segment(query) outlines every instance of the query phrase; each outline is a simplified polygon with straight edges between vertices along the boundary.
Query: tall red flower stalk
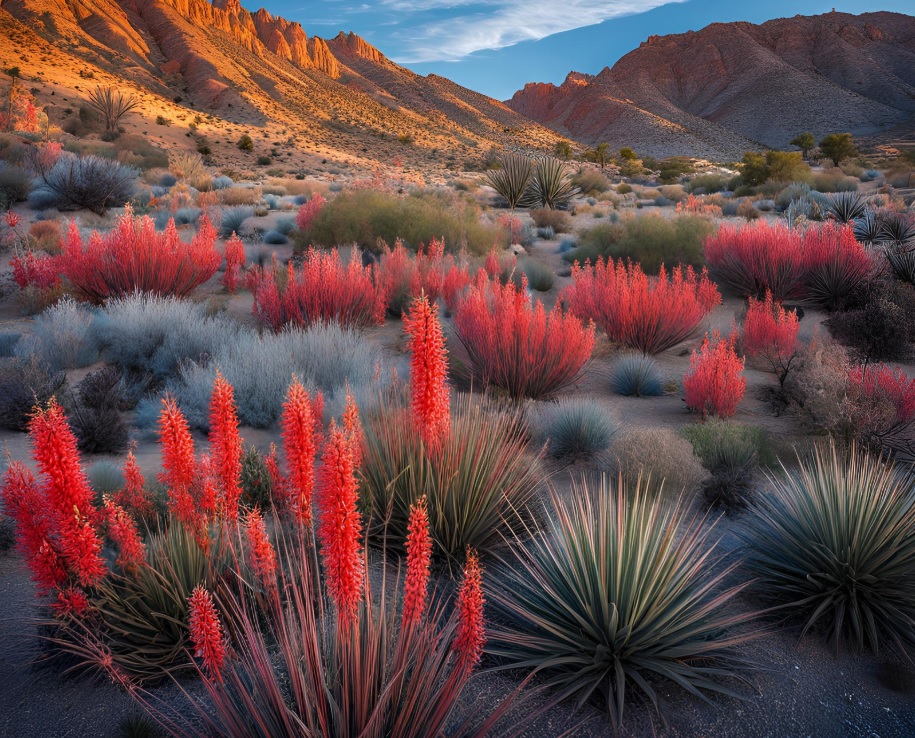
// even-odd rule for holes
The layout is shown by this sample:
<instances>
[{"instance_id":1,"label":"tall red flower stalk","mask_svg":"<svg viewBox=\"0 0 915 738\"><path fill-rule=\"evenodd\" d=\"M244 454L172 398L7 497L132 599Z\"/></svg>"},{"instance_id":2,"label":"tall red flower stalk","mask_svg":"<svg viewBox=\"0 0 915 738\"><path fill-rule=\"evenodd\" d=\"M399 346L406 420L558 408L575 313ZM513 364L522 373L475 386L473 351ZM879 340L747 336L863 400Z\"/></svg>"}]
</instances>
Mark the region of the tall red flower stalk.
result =
<instances>
[{"instance_id":1,"label":"tall red flower stalk","mask_svg":"<svg viewBox=\"0 0 915 738\"><path fill-rule=\"evenodd\" d=\"M242 440L238 431L238 420L233 388L217 369L210 402L210 454L212 458L222 497L221 502L222 513L231 521L238 519L238 504L242 491L240 482L242 449Z\"/></svg>"},{"instance_id":2,"label":"tall red flower stalk","mask_svg":"<svg viewBox=\"0 0 915 738\"><path fill-rule=\"evenodd\" d=\"M123 473L125 481L124 487L114 495L114 502L121 507L142 520L150 520L153 514L153 502L145 486L145 479L132 449L128 454L123 469Z\"/></svg>"},{"instance_id":3,"label":"tall red flower stalk","mask_svg":"<svg viewBox=\"0 0 915 738\"><path fill-rule=\"evenodd\" d=\"M40 410L30 421L29 430L33 446L33 455L44 480L43 490L45 498L58 517L60 548L69 568L81 585L88 586L96 583L107 573L101 554L102 542L93 526L97 522L98 512L92 503L93 493L81 468L76 439L71 430L61 407L53 399L46 409Z\"/></svg>"},{"instance_id":4,"label":"tall red flower stalk","mask_svg":"<svg viewBox=\"0 0 915 738\"><path fill-rule=\"evenodd\" d=\"M275 552L268 535L264 519L259 510L255 508L248 512L246 519L245 532L250 565L255 575L267 590L272 589L276 586L277 561Z\"/></svg>"},{"instance_id":5,"label":"tall red flower stalk","mask_svg":"<svg viewBox=\"0 0 915 738\"><path fill-rule=\"evenodd\" d=\"M411 354L411 399L414 421L427 448L433 452L440 448L450 432L450 394L447 382L447 355L443 333L437 314L437 306L431 305L424 295L415 300L404 320L404 329L409 338L407 346Z\"/></svg>"},{"instance_id":6,"label":"tall red flower stalk","mask_svg":"<svg viewBox=\"0 0 915 738\"><path fill-rule=\"evenodd\" d=\"M360 548L362 520L358 510L357 484L352 456L352 447L344 431L332 422L324 449L318 495L319 519L318 536L321 543L327 589L338 610L338 624L342 630L349 628L355 620L361 596L364 575L363 558Z\"/></svg>"},{"instance_id":7,"label":"tall red flower stalk","mask_svg":"<svg viewBox=\"0 0 915 738\"><path fill-rule=\"evenodd\" d=\"M174 399L169 397L162 400L162 410L160 414L159 427L163 471L159 476L159 481L167 487L169 509L187 528L194 530L198 529L199 515L191 491L194 482L196 469L193 441L188 424Z\"/></svg>"},{"instance_id":8,"label":"tall red flower stalk","mask_svg":"<svg viewBox=\"0 0 915 738\"><path fill-rule=\"evenodd\" d=\"M479 662L485 644L484 601L482 590L482 575L477 553L468 547L462 582L457 599L458 626L453 648L458 654L462 667L468 671L472 670Z\"/></svg>"},{"instance_id":9,"label":"tall red flower stalk","mask_svg":"<svg viewBox=\"0 0 915 738\"><path fill-rule=\"evenodd\" d=\"M676 345L691 336L704 316L721 302L720 294L705 272L697 276L691 268L678 267L668 271L662 266L657 277L648 277L638 264L599 260L594 264L574 265L572 270L573 284L563 290L562 299L573 314L584 320L592 320L603 329L611 341L639 350L644 354L657 354Z\"/></svg>"},{"instance_id":10,"label":"tall red flower stalk","mask_svg":"<svg viewBox=\"0 0 915 738\"><path fill-rule=\"evenodd\" d=\"M712 415L722 418L732 417L744 395L746 387L746 379L742 374L744 363L735 352L736 334L723 339L716 330L711 337L707 334L698 352L694 351L691 358L690 367L683 380L687 407L705 417Z\"/></svg>"},{"instance_id":11,"label":"tall red flower stalk","mask_svg":"<svg viewBox=\"0 0 915 738\"><path fill-rule=\"evenodd\" d=\"M134 573L142 566L146 565L145 547L139 534L136 523L126 511L107 497L104 501L108 535L118 549L117 565L127 573Z\"/></svg>"},{"instance_id":12,"label":"tall red flower stalk","mask_svg":"<svg viewBox=\"0 0 915 738\"><path fill-rule=\"evenodd\" d=\"M402 622L404 629L420 621L426 609L428 585L430 570L432 544L425 495L420 500L412 505L408 525L408 533L405 545L407 553L407 572L404 585Z\"/></svg>"},{"instance_id":13,"label":"tall red flower stalk","mask_svg":"<svg viewBox=\"0 0 915 738\"><path fill-rule=\"evenodd\" d=\"M288 472L288 485L290 512L300 525L306 526L310 524L312 517L312 499L315 483L315 459L318 441L316 430L321 420L316 414L317 397L314 401L297 378L293 376L293 380L288 390L280 422L282 430L283 446Z\"/></svg>"},{"instance_id":14,"label":"tall red flower stalk","mask_svg":"<svg viewBox=\"0 0 915 738\"><path fill-rule=\"evenodd\" d=\"M226 656L226 650L221 623L210 593L200 585L196 585L189 599L189 623L190 637L195 656L202 659L204 668L210 677L221 681L221 674Z\"/></svg>"},{"instance_id":15,"label":"tall red flower stalk","mask_svg":"<svg viewBox=\"0 0 915 738\"><path fill-rule=\"evenodd\" d=\"M361 463L365 442L363 429L359 416L359 411L355 398L347 386L345 405L345 409L342 418L343 427L346 435L352 446L353 460L354 466L358 468Z\"/></svg>"}]
</instances>

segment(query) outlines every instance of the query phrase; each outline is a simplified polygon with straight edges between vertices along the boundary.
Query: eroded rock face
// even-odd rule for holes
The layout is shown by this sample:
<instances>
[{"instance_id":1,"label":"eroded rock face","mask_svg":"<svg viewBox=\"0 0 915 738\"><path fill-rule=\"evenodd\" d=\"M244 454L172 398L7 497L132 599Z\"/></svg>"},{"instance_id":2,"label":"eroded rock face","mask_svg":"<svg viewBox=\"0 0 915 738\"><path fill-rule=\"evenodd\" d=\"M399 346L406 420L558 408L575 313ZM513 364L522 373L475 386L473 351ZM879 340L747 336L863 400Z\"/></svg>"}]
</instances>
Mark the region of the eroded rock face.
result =
<instances>
[{"instance_id":1,"label":"eroded rock face","mask_svg":"<svg viewBox=\"0 0 915 738\"><path fill-rule=\"evenodd\" d=\"M691 135L705 140L709 148L725 151L748 140L769 146L783 147L800 131L811 130L817 137L840 129L867 136L915 117L915 17L883 12L857 16L841 13L779 19L759 25L740 23L713 24L699 31L667 36L654 36L595 77L573 73L560 85L529 83L508 102L513 109L562 132L592 143L605 140L614 145L630 145L647 154L665 155L682 146ZM657 147L664 129L671 144ZM632 129L624 121L638 122Z\"/></svg>"},{"instance_id":2,"label":"eroded rock face","mask_svg":"<svg viewBox=\"0 0 915 738\"><path fill-rule=\"evenodd\" d=\"M340 69L338 61L331 52L326 41L319 37L312 37L308 42L308 52L315 68L332 78L336 79L340 77Z\"/></svg>"}]
</instances>

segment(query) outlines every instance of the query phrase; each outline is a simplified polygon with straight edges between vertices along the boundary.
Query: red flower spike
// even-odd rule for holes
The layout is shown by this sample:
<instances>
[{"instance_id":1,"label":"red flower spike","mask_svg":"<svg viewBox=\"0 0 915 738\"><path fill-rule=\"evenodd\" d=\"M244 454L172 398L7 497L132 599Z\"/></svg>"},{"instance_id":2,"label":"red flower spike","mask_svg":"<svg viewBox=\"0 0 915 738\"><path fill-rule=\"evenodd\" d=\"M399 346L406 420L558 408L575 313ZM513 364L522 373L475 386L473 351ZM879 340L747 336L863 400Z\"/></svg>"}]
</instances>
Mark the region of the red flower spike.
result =
<instances>
[{"instance_id":1,"label":"red flower spike","mask_svg":"<svg viewBox=\"0 0 915 738\"><path fill-rule=\"evenodd\" d=\"M464 568L464 576L457 599L458 627L453 647L458 654L463 667L469 670L474 668L480 660L485 642L484 612L483 614L484 600L482 589L482 577L477 553L469 547Z\"/></svg>"},{"instance_id":2,"label":"red flower spike","mask_svg":"<svg viewBox=\"0 0 915 738\"><path fill-rule=\"evenodd\" d=\"M85 593L80 589L76 587L69 587L60 591L56 600L52 605L52 609L56 617L60 619L72 618L79 618L83 616L89 608L89 602Z\"/></svg>"},{"instance_id":3,"label":"red flower spike","mask_svg":"<svg viewBox=\"0 0 915 738\"><path fill-rule=\"evenodd\" d=\"M347 386L345 410L342 419L344 430L347 438L352 445L353 461L354 466L358 468L362 460L364 445L364 435L362 426L360 421L358 407L354 397Z\"/></svg>"},{"instance_id":4,"label":"red flower spike","mask_svg":"<svg viewBox=\"0 0 915 738\"><path fill-rule=\"evenodd\" d=\"M210 453L214 464L216 477L222 493L221 503L222 511L226 518L234 522L238 517L238 502L242 492L240 482L241 468L242 442L238 430L238 421L233 388L217 369L210 404Z\"/></svg>"},{"instance_id":5,"label":"red flower spike","mask_svg":"<svg viewBox=\"0 0 915 738\"><path fill-rule=\"evenodd\" d=\"M361 597L364 573L363 560L360 549L361 533L361 517L358 510L357 484L352 457L352 449L343 430L339 428L332 422L323 454L318 497L319 517L318 537L321 543L328 592L338 609L338 623L341 628L347 628L354 622Z\"/></svg>"},{"instance_id":6,"label":"red flower spike","mask_svg":"<svg viewBox=\"0 0 915 738\"><path fill-rule=\"evenodd\" d=\"M159 429L162 457L163 473L159 475L159 481L167 487L169 509L188 527L195 527L197 518L194 502L190 494L196 471L193 442L188 424L173 398L163 398L159 424Z\"/></svg>"},{"instance_id":7,"label":"red flower spike","mask_svg":"<svg viewBox=\"0 0 915 738\"><path fill-rule=\"evenodd\" d=\"M222 627L210 593L199 584L193 591L189 599L189 625L191 642L193 646L195 656L202 659L204 668L210 677L221 681L221 674L226 656L226 650L223 638Z\"/></svg>"},{"instance_id":8,"label":"red flower spike","mask_svg":"<svg viewBox=\"0 0 915 738\"><path fill-rule=\"evenodd\" d=\"M442 447L450 432L450 394L447 382L447 354L441 326L437 316L437 307L430 304L426 297L422 296L414 302L404 320L404 329L408 336L408 349L411 353L411 396L414 421L427 448L433 453Z\"/></svg>"},{"instance_id":9,"label":"red flower spike","mask_svg":"<svg viewBox=\"0 0 915 738\"><path fill-rule=\"evenodd\" d=\"M407 553L407 572L404 586L402 622L404 627L414 624L421 619L427 605L427 593L430 570L432 542L429 530L429 523L425 495L418 502L412 505L408 523L408 533L405 545Z\"/></svg>"},{"instance_id":10,"label":"red flower spike","mask_svg":"<svg viewBox=\"0 0 915 738\"><path fill-rule=\"evenodd\" d=\"M265 523L260 511L256 508L248 512L245 530L248 546L250 565L256 577L261 581L265 588L270 589L276 586L275 580L277 569L277 562L275 552L268 536Z\"/></svg>"},{"instance_id":11,"label":"red flower spike","mask_svg":"<svg viewBox=\"0 0 915 738\"><path fill-rule=\"evenodd\" d=\"M133 450L128 453L123 470L125 485L114 497L115 503L134 515L144 520L150 519L153 514L153 502L145 486L145 479L136 460Z\"/></svg>"},{"instance_id":12,"label":"red flower spike","mask_svg":"<svg viewBox=\"0 0 915 738\"><path fill-rule=\"evenodd\" d=\"M289 480L291 511L295 519L303 526L309 525L312 518L311 506L315 482L315 456L317 451L316 422L314 415L314 404L309 395L297 378L293 377L293 381L288 390L280 423L282 429L283 447L289 474Z\"/></svg>"},{"instance_id":13,"label":"red flower spike","mask_svg":"<svg viewBox=\"0 0 915 738\"><path fill-rule=\"evenodd\" d=\"M146 565L145 547L139 534L136 523L126 511L107 497L104 502L107 519L108 534L110 538L118 548L119 553L116 563L124 571L128 573L134 573L141 567Z\"/></svg>"}]
</instances>

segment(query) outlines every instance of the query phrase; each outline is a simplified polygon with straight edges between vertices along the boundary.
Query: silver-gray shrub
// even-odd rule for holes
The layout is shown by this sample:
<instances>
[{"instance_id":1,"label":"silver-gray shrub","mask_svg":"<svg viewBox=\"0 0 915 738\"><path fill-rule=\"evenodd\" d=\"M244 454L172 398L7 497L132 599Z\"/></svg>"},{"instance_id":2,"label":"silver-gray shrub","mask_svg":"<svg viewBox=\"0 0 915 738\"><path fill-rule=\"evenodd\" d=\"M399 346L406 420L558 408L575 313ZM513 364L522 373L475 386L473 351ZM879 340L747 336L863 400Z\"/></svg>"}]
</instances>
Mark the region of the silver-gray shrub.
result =
<instances>
[{"instance_id":1,"label":"silver-gray shrub","mask_svg":"<svg viewBox=\"0 0 915 738\"><path fill-rule=\"evenodd\" d=\"M32 193L33 201L45 207L55 207L60 210L87 209L98 215L103 215L109 208L122 206L132 197L136 190L138 170L123 165L118 162L93 155L79 156L64 152L49 170L40 174L38 187Z\"/></svg>"},{"instance_id":2,"label":"silver-gray shrub","mask_svg":"<svg viewBox=\"0 0 915 738\"><path fill-rule=\"evenodd\" d=\"M34 354L53 371L57 371L85 367L95 362L99 356L99 345L92 329L93 312L70 298L64 298L48 308L34 320L33 334L23 336L15 346L15 352L17 356L24 358Z\"/></svg>"}]
</instances>

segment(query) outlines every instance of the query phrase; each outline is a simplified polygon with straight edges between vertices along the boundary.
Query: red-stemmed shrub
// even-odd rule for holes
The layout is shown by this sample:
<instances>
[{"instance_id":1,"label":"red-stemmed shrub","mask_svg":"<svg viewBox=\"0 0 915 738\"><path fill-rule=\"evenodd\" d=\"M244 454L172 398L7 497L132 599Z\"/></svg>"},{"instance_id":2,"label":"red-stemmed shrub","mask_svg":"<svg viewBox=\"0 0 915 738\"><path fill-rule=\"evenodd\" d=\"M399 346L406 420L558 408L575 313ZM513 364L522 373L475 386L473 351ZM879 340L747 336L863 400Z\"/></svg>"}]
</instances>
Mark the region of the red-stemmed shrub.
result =
<instances>
[{"instance_id":1,"label":"red-stemmed shrub","mask_svg":"<svg viewBox=\"0 0 915 738\"><path fill-rule=\"evenodd\" d=\"M241 240L234 234L225 242L225 257L226 267L222 279L222 284L230 294L234 294L237 290L240 276L245 264L245 255L244 246Z\"/></svg>"},{"instance_id":2,"label":"red-stemmed shrub","mask_svg":"<svg viewBox=\"0 0 915 738\"><path fill-rule=\"evenodd\" d=\"M888 449L892 451L905 450L911 452L915 446L915 442L910 431L915 423L915 379L910 378L898 368L892 368L884 364L869 364L849 367L846 374L845 397L845 412L847 423L857 436L873 447Z\"/></svg>"},{"instance_id":3,"label":"red-stemmed shrub","mask_svg":"<svg viewBox=\"0 0 915 738\"><path fill-rule=\"evenodd\" d=\"M746 379L742 374L744 363L735 353L736 333L724 339L716 330L711 337L707 334L698 352L694 351L691 358L690 367L683 380L687 408L705 417L712 415L722 418L732 417L744 395L746 387Z\"/></svg>"},{"instance_id":4,"label":"red-stemmed shrub","mask_svg":"<svg viewBox=\"0 0 915 738\"><path fill-rule=\"evenodd\" d=\"M462 290L471 282L467 255L462 252L456 261L453 255L445 253L444 239L432 239L427 249L422 243L413 259L399 240L393 250L387 246L381 260L378 278L387 296L388 310L392 315L399 316L409 302L424 293L433 303L442 297L449 312L453 311L457 299Z\"/></svg>"},{"instance_id":5,"label":"red-stemmed shrub","mask_svg":"<svg viewBox=\"0 0 915 738\"><path fill-rule=\"evenodd\" d=\"M269 269L255 267L248 272L247 284L254 294L254 314L266 325L276 331L287 325L305 326L324 321L337 321L343 326L359 328L383 323L386 305L386 294L371 267L363 266L358 251L354 247L348 264L344 263L337 249L326 251L308 250L299 269L291 263L284 270L280 270L275 260Z\"/></svg>"},{"instance_id":6,"label":"red-stemmed shrub","mask_svg":"<svg viewBox=\"0 0 915 738\"><path fill-rule=\"evenodd\" d=\"M466 366L473 378L485 386L492 385L505 389L512 397L539 398L553 394L567 386L579 377L591 356L595 337L593 323L585 327L578 317L563 312L559 302L548 314L538 299L533 304L527 293L526 277L520 287L511 282L504 285L479 277L459 302L454 317L457 335L467 355Z\"/></svg>"},{"instance_id":7,"label":"red-stemmed shrub","mask_svg":"<svg viewBox=\"0 0 915 738\"><path fill-rule=\"evenodd\" d=\"M698 276L691 268L676 267L669 272L662 266L656 278L646 276L638 264L599 260L594 264L574 265L572 271L573 283L562 292L562 299L573 314L585 320L592 320L605 331L611 341L637 349L644 354L657 354L685 340L693 333L704 316L721 302L720 294L705 272Z\"/></svg>"},{"instance_id":8,"label":"red-stemmed shrub","mask_svg":"<svg viewBox=\"0 0 915 738\"><path fill-rule=\"evenodd\" d=\"M792 362L797 353L797 338L800 326L796 311L784 309L781 304L774 302L771 292L767 291L765 301L759 301L751 297L741 336L741 345L745 354L749 357L763 361L769 369L777 375L779 383L783 386Z\"/></svg>"},{"instance_id":9,"label":"red-stemmed shrub","mask_svg":"<svg viewBox=\"0 0 915 738\"><path fill-rule=\"evenodd\" d=\"M148 217L135 217L129 207L111 232L103 236L95 231L87 244L83 242L75 223L71 223L60 261L62 273L86 299L99 304L109 297L120 297L139 291L164 296L186 296L213 276L221 264L222 257L215 247L216 232L206 217L202 219L199 231L189 244L183 243L172 220L162 234L156 231L153 220Z\"/></svg>"},{"instance_id":10,"label":"red-stemmed shrub","mask_svg":"<svg viewBox=\"0 0 915 738\"><path fill-rule=\"evenodd\" d=\"M13 271L13 278L18 287L23 290L30 288L34 288L40 291L51 290L59 286L61 281L60 272L60 262L58 257L53 257L43 253L37 253L30 251L26 251L21 255L16 255L9 261Z\"/></svg>"},{"instance_id":11,"label":"red-stemmed shrub","mask_svg":"<svg viewBox=\"0 0 915 738\"><path fill-rule=\"evenodd\" d=\"M831 311L844 308L859 286L867 280L872 271L872 260L865 248L855 237L853 226L829 222L805 228L803 235L804 272L803 277L805 302Z\"/></svg>"},{"instance_id":12,"label":"red-stemmed shrub","mask_svg":"<svg viewBox=\"0 0 915 738\"><path fill-rule=\"evenodd\" d=\"M304 232L308 230L314 220L320 213L326 203L325 199L320 193L316 193L313 197L301 206L296 216L296 225L299 230Z\"/></svg>"}]
</instances>

